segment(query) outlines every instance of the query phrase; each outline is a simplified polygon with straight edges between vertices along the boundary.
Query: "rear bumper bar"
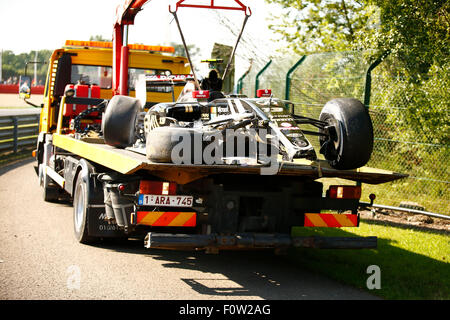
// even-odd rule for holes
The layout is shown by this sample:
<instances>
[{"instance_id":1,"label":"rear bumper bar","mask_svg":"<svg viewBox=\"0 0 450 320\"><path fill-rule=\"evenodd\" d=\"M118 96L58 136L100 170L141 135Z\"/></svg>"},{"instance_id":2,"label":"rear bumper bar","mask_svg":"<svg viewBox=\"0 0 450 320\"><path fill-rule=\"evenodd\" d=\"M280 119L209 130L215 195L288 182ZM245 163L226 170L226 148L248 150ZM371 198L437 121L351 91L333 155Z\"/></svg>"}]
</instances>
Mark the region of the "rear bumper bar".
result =
<instances>
[{"instance_id":1,"label":"rear bumper bar","mask_svg":"<svg viewBox=\"0 0 450 320\"><path fill-rule=\"evenodd\" d=\"M370 249L377 248L377 237L323 237L319 236L301 237L292 237L287 234L251 234L247 233L243 234L225 235L214 234L206 235L168 234L149 232L145 238L144 245L147 248L172 249L210 249L212 248L222 250L245 249L281 248L294 247L312 248L327 249Z\"/></svg>"}]
</instances>

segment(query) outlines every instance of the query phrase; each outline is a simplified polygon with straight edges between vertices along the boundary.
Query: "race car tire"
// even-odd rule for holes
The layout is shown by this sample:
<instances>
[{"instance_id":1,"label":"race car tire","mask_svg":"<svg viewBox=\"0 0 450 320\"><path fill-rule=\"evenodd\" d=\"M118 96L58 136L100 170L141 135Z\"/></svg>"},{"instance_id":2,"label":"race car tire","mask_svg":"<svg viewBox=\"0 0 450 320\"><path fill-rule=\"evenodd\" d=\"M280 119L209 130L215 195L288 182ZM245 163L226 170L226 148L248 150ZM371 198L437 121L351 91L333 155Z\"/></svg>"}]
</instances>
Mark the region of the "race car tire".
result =
<instances>
[{"instance_id":1,"label":"race car tire","mask_svg":"<svg viewBox=\"0 0 450 320\"><path fill-rule=\"evenodd\" d=\"M142 108L140 101L138 99L126 96L115 95L109 102L104 115L102 123L102 130L104 138L106 144L119 148L125 148L134 144L136 140L136 121L138 113Z\"/></svg>"},{"instance_id":2,"label":"race car tire","mask_svg":"<svg viewBox=\"0 0 450 320\"><path fill-rule=\"evenodd\" d=\"M184 162L191 162L194 152L194 147L193 138L196 131L191 128L186 128L170 126L166 126L164 127L157 127L147 133L146 138L146 155L149 160L160 163L178 163L178 161L172 157L172 152L179 143L188 142L189 146L183 149L191 153L188 156L183 154L179 155L187 161ZM184 163L188 165L192 163Z\"/></svg>"},{"instance_id":3,"label":"race car tire","mask_svg":"<svg viewBox=\"0 0 450 320\"><path fill-rule=\"evenodd\" d=\"M320 137L319 140L321 148L321 152L325 157L333 168L341 170L346 170L355 169L366 165L371 156L373 148L373 125L369 114L366 108L359 100L351 98L338 98L330 101L325 104L318 119L328 123L335 128L335 136L330 139L326 137Z\"/></svg>"}]
</instances>

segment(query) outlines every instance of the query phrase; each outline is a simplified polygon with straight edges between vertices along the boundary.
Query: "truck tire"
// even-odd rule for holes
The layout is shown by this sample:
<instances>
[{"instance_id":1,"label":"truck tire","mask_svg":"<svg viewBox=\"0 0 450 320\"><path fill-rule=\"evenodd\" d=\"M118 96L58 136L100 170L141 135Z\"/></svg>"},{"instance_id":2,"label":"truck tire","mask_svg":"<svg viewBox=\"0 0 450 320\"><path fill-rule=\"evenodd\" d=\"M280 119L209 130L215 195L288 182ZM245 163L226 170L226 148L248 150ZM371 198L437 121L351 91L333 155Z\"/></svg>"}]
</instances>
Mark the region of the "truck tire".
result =
<instances>
[{"instance_id":1,"label":"truck tire","mask_svg":"<svg viewBox=\"0 0 450 320\"><path fill-rule=\"evenodd\" d=\"M74 230L75 236L78 242L85 244L93 243L96 239L89 236L88 230L89 208L89 197L88 182L84 176L80 173L76 181L76 182L73 200L74 216Z\"/></svg>"},{"instance_id":2,"label":"truck tire","mask_svg":"<svg viewBox=\"0 0 450 320\"><path fill-rule=\"evenodd\" d=\"M102 130L106 144L119 148L125 148L134 144L136 140L135 130L136 124L136 120L138 113L142 107L140 102L138 99L126 96L115 95L109 102L104 115L102 123Z\"/></svg>"},{"instance_id":3,"label":"truck tire","mask_svg":"<svg viewBox=\"0 0 450 320\"><path fill-rule=\"evenodd\" d=\"M44 173L44 165L40 163L39 168L39 181L40 185L43 189L43 197L44 201L49 202L55 202L58 200L59 196L59 191L57 187L53 186L52 185L52 181L53 181L48 175Z\"/></svg>"},{"instance_id":4,"label":"truck tire","mask_svg":"<svg viewBox=\"0 0 450 320\"><path fill-rule=\"evenodd\" d=\"M355 169L366 165L371 156L373 148L373 128L371 119L366 108L359 100L351 98L337 98L326 103L321 112L319 119L320 120L328 123L336 129L336 136L331 140L325 137L320 137L319 140L321 148L321 152L325 157L333 168L341 170L346 170Z\"/></svg>"}]
</instances>

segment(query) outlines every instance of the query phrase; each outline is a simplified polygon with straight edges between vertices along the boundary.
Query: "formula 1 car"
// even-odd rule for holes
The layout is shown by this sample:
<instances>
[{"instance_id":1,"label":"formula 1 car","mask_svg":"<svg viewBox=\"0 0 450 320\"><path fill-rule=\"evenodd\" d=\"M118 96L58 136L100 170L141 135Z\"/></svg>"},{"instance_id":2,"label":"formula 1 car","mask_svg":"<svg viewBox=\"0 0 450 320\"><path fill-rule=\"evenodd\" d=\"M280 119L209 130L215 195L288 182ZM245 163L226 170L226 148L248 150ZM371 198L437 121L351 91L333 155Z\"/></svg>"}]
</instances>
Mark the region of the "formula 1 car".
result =
<instances>
[{"instance_id":1,"label":"formula 1 car","mask_svg":"<svg viewBox=\"0 0 450 320\"><path fill-rule=\"evenodd\" d=\"M143 80L146 87L185 85L183 91L175 103L158 103L144 113L142 104L138 99L124 96L116 96L111 99L105 113L103 125L103 132L106 143L121 148L130 148L135 151L146 154L147 158L153 162L197 164L266 163L269 156L280 155L285 162L298 158L317 160L317 153L304 134L319 136L320 151L334 169L355 169L365 165L370 158L373 145L373 132L371 119L364 105L359 100L348 98L334 99L325 104L318 120L294 114L294 106L291 102L273 98L270 90L258 90L258 98L239 97L214 91L195 90L192 77L184 75L148 76ZM302 129L301 125L312 125L318 128L317 132ZM205 160L204 153L209 150L210 160ZM183 139L189 145L180 145ZM128 127L124 129L124 123L128 123Z\"/></svg>"}]
</instances>

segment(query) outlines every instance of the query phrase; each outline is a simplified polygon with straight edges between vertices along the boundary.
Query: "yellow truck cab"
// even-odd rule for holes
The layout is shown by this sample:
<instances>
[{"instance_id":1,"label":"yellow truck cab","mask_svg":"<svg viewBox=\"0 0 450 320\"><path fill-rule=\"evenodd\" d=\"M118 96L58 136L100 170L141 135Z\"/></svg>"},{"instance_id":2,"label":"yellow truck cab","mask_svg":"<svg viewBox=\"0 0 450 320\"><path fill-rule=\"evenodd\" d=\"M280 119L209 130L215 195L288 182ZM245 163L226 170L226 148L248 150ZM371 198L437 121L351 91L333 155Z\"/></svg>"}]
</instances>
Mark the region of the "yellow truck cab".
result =
<instances>
[{"instance_id":1,"label":"yellow truck cab","mask_svg":"<svg viewBox=\"0 0 450 320\"><path fill-rule=\"evenodd\" d=\"M100 87L99 99L109 99L113 96L112 89L112 67L113 57L112 42L88 41L78 41L68 40L63 48L55 50L50 58L47 79L44 94L43 108L41 114L39 132L51 133L56 131L61 100L67 85L81 83L88 85L96 85ZM129 96L135 97L135 82L141 74L157 75L178 74L189 74L190 68L186 65L188 61L183 57L174 56L174 47L153 46L134 44L129 44L129 67L128 78ZM162 88L149 89L147 93L147 108L158 102L169 102L173 100L173 94ZM174 95L178 96L183 88L174 87Z\"/></svg>"}]
</instances>

